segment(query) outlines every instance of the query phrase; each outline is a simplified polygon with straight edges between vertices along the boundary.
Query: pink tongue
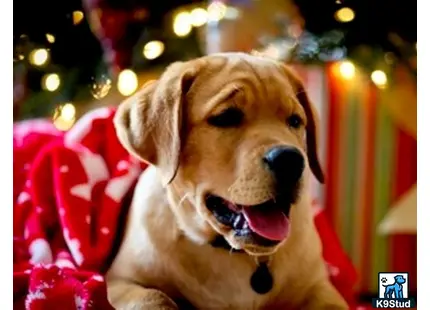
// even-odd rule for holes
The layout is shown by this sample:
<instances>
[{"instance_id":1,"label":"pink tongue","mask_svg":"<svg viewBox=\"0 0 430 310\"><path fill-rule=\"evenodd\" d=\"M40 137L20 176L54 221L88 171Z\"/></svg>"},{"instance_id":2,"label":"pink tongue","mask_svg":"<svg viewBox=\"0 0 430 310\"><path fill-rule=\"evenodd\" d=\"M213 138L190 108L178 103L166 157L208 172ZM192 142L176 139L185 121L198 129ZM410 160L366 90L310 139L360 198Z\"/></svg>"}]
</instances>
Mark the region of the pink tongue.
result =
<instances>
[{"instance_id":1,"label":"pink tongue","mask_svg":"<svg viewBox=\"0 0 430 310\"><path fill-rule=\"evenodd\" d=\"M257 234L267 239L277 241L281 241L287 236L289 228L289 221L285 214L280 210L276 208L267 208L243 207L242 211L252 231Z\"/></svg>"}]
</instances>

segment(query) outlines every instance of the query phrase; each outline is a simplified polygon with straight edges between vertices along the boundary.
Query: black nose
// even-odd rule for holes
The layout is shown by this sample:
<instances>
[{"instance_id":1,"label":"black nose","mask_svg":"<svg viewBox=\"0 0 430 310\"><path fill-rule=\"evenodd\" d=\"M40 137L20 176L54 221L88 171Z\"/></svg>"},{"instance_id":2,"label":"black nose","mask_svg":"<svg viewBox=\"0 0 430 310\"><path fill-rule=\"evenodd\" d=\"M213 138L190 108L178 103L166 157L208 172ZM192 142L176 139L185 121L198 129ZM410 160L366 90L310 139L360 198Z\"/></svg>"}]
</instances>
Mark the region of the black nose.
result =
<instances>
[{"instance_id":1,"label":"black nose","mask_svg":"<svg viewBox=\"0 0 430 310\"><path fill-rule=\"evenodd\" d=\"M299 181L304 169L304 158L302 154L298 149L294 147L284 146L276 146L267 151L263 158L263 161L266 166L274 175L278 183L289 184L293 184Z\"/></svg>"}]
</instances>

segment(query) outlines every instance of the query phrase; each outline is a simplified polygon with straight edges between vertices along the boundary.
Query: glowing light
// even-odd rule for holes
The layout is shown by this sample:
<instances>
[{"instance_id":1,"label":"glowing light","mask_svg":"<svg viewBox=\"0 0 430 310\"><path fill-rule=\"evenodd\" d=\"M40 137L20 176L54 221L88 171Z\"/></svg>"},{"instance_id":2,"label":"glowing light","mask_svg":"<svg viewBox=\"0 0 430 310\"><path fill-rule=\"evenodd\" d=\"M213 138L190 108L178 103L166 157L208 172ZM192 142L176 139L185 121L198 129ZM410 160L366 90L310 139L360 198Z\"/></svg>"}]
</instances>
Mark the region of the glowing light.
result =
<instances>
[{"instance_id":1,"label":"glowing light","mask_svg":"<svg viewBox=\"0 0 430 310\"><path fill-rule=\"evenodd\" d=\"M73 104L71 103L67 103L63 105L58 107L55 111L53 117L53 123L56 128L60 130L67 130L71 128L75 122L76 110Z\"/></svg>"},{"instance_id":2,"label":"glowing light","mask_svg":"<svg viewBox=\"0 0 430 310\"><path fill-rule=\"evenodd\" d=\"M61 83L61 81L59 75L55 73L45 75L42 79L42 87L47 90L52 92L58 89Z\"/></svg>"},{"instance_id":3,"label":"glowing light","mask_svg":"<svg viewBox=\"0 0 430 310\"><path fill-rule=\"evenodd\" d=\"M345 7L343 8L342 8L337 11L336 10L335 17L337 21L345 23L350 22L355 18L355 14L353 10L351 8Z\"/></svg>"},{"instance_id":4,"label":"glowing light","mask_svg":"<svg viewBox=\"0 0 430 310\"><path fill-rule=\"evenodd\" d=\"M74 26L75 25L77 25L82 22L82 21L84 17L84 13L81 11L73 11L72 16Z\"/></svg>"},{"instance_id":5,"label":"glowing light","mask_svg":"<svg viewBox=\"0 0 430 310\"><path fill-rule=\"evenodd\" d=\"M47 41L50 43L54 43L55 41L55 36L51 34L47 33L46 36Z\"/></svg>"},{"instance_id":6,"label":"glowing light","mask_svg":"<svg viewBox=\"0 0 430 310\"><path fill-rule=\"evenodd\" d=\"M111 79L104 75L103 74L100 78L91 85L91 93L94 98L99 100L105 97L109 92L111 88L112 84L112 83Z\"/></svg>"},{"instance_id":7,"label":"glowing light","mask_svg":"<svg viewBox=\"0 0 430 310\"><path fill-rule=\"evenodd\" d=\"M158 58L164 51L165 47L163 42L159 41L151 41L147 43L146 43L143 49L143 56L148 59L151 60Z\"/></svg>"},{"instance_id":8,"label":"glowing light","mask_svg":"<svg viewBox=\"0 0 430 310\"><path fill-rule=\"evenodd\" d=\"M227 7L225 12L224 17L225 19L234 20L238 18L239 18L240 14L240 10L234 7Z\"/></svg>"},{"instance_id":9,"label":"glowing light","mask_svg":"<svg viewBox=\"0 0 430 310\"><path fill-rule=\"evenodd\" d=\"M226 13L227 9L226 5L221 2L217 2L219 1L215 2L214 2L209 5L207 10L208 14L208 17L209 21L215 21L215 22L219 21L224 18L224 17Z\"/></svg>"},{"instance_id":10,"label":"glowing light","mask_svg":"<svg viewBox=\"0 0 430 310\"><path fill-rule=\"evenodd\" d=\"M54 126L58 129L64 131L68 130L73 126L74 122L74 120L72 121L67 121L60 117L59 117L53 120L53 122Z\"/></svg>"},{"instance_id":11,"label":"glowing light","mask_svg":"<svg viewBox=\"0 0 430 310\"><path fill-rule=\"evenodd\" d=\"M203 25L207 22L208 18L208 13L205 9L201 8L196 8L191 11L191 24L195 27L199 27Z\"/></svg>"},{"instance_id":12,"label":"glowing light","mask_svg":"<svg viewBox=\"0 0 430 310\"><path fill-rule=\"evenodd\" d=\"M134 93L137 89L138 85L137 75L131 70L130 69L126 69L122 71L121 71L118 77L117 87L119 92L124 96L129 96Z\"/></svg>"},{"instance_id":13,"label":"glowing light","mask_svg":"<svg viewBox=\"0 0 430 310\"><path fill-rule=\"evenodd\" d=\"M381 70L376 70L372 72L371 77L372 80L375 85L381 88L385 88L387 84L387 77L386 73Z\"/></svg>"},{"instance_id":14,"label":"glowing light","mask_svg":"<svg viewBox=\"0 0 430 310\"><path fill-rule=\"evenodd\" d=\"M71 103L67 103L61 108L60 117L63 118L65 120L70 121L75 119L76 111L75 106Z\"/></svg>"},{"instance_id":15,"label":"glowing light","mask_svg":"<svg viewBox=\"0 0 430 310\"><path fill-rule=\"evenodd\" d=\"M47 50L45 49L38 49L34 50L30 53L29 58L30 63L36 66L41 66L47 63L49 56L49 54Z\"/></svg>"},{"instance_id":16,"label":"glowing light","mask_svg":"<svg viewBox=\"0 0 430 310\"><path fill-rule=\"evenodd\" d=\"M180 37L184 37L188 35L191 32L192 28L191 19L191 15L187 12L183 12L179 13L175 16L173 26L173 30L176 35Z\"/></svg>"},{"instance_id":17,"label":"glowing light","mask_svg":"<svg viewBox=\"0 0 430 310\"><path fill-rule=\"evenodd\" d=\"M339 71L342 77L346 79L352 79L355 75L355 66L352 62L348 61L343 61L345 62L340 63L339 67Z\"/></svg>"}]
</instances>

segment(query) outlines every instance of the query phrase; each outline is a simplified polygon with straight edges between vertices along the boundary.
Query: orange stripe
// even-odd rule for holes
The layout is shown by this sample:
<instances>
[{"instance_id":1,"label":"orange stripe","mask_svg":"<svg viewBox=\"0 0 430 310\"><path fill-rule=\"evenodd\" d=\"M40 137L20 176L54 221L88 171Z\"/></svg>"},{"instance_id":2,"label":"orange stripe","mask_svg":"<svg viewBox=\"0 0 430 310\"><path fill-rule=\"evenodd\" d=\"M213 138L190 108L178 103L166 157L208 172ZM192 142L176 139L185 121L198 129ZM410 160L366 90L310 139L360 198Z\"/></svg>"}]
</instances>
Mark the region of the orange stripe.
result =
<instances>
[{"instance_id":1,"label":"orange stripe","mask_svg":"<svg viewBox=\"0 0 430 310\"><path fill-rule=\"evenodd\" d=\"M331 222L332 227L336 220L335 217L337 206L336 192L337 186L337 173L338 167L335 158L339 151L339 144L338 137L339 125L337 121L339 100L339 87L335 73L336 65L329 65L327 69L328 99L327 136L328 136L326 153L327 165L326 178L325 210L327 214L327 219Z\"/></svg>"},{"instance_id":2,"label":"orange stripe","mask_svg":"<svg viewBox=\"0 0 430 310\"><path fill-rule=\"evenodd\" d=\"M361 279L360 284L361 290L367 291L370 286L370 282L372 278L369 271L371 270L371 254L372 242L371 231L372 215L374 196L375 143L376 119L377 90L373 86L369 86L369 91L367 95L367 100L365 100L365 116L367 120L366 145L367 152L365 156L365 162L364 166L365 174L364 179L363 198L364 198L362 211L364 220L362 224L362 240L363 240L361 256Z\"/></svg>"},{"instance_id":3,"label":"orange stripe","mask_svg":"<svg viewBox=\"0 0 430 310\"><path fill-rule=\"evenodd\" d=\"M362 79L356 82L359 90L355 89L356 94L359 98L359 103L360 105L358 119L358 142L357 154L355 164L356 165L355 170L356 172L355 177L356 183L354 197L355 202L353 212L354 221L353 252L353 258L360 275L365 271L361 258L361 254L365 240L363 238L365 219L363 211L365 206L366 170L366 155L368 154L367 143L369 132L369 120L367 115L369 96L369 86L367 82Z\"/></svg>"},{"instance_id":4,"label":"orange stripe","mask_svg":"<svg viewBox=\"0 0 430 310\"><path fill-rule=\"evenodd\" d=\"M337 166L337 169L335 177L337 180L336 197L337 205L335 216L336 220L335 222L336 232L340 235L344 248L347 244L347 238L352 237L344 234L348 224L347 221L347 215L345 195L347 188L347 180L346 175L350 172L345 169L347 166L348 154L346 150L346 146L348 143L348 132L350 129L348 125L348 109L351 109L350 104L351 89L350 89L349 81L345 81L339 78L338 78L340 87L338 91L340 99L337 106L338 111L337 122L339 127L338 133L337 131L339 148L337 153L334 158Z\"/></svg>"},{"instance_id":5,"label":"orange stripe","mask_svg":"<svg viewBox=\"0 0 430 310\"><path fill-rule=\"evenodd\" d=\"M339 169L338 158L340 151L340 143L339 139L341 127L339 121L339 115L340 111L339 107L342 103L342 88L339 82L339 78L336 74L336 65L333 64L327 67L328 98L329 97L328 103L327 132L328 137L327 142L326 156L325 157L327 161L327 180L325 188L326 192L325 197L325 206L328 220L330 221L333 227L335 227L337 232L339 232L338 227L338 186L339 182L338 175Z\"/></svg>"}]
</instances>

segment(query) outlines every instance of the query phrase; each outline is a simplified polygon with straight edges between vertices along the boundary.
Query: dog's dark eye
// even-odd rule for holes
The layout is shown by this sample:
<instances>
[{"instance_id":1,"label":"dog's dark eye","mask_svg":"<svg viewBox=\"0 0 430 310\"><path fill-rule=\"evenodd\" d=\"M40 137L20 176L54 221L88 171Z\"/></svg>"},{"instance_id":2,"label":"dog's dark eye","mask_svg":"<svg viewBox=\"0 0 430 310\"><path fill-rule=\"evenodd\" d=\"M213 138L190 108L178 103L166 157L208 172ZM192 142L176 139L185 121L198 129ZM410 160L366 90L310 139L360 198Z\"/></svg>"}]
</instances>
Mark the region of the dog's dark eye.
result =
<instances>
[{"instance_id":1,"label":"dog's dark eye","mask_svg":"<svg viewBox=\"0 0 430 310\"><path fill-rule=\"evenodd\" d=\"M302 126L303 122L299 115L295 114L292 114L287 120L288 125L293 128L297 129L301 127L299 126Z\"/></svg>"},{"instance_id":2,"label":"dog's dark eye","mask_svg":"<svg viewBox=\"0 0 430 310\"><path fill-rule=\"evenodd\" d=\"M208 122L210 125L223 128L224 127L236 127L240 125L242 123L244 116L243 112L240 109L236 108L228 108L219 114L214 116L209 117Z\"/></svg>"}]
</instances>

